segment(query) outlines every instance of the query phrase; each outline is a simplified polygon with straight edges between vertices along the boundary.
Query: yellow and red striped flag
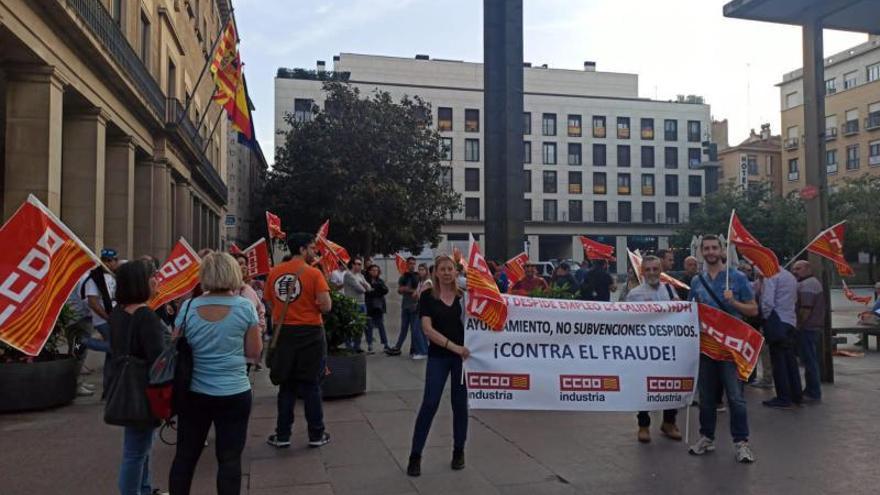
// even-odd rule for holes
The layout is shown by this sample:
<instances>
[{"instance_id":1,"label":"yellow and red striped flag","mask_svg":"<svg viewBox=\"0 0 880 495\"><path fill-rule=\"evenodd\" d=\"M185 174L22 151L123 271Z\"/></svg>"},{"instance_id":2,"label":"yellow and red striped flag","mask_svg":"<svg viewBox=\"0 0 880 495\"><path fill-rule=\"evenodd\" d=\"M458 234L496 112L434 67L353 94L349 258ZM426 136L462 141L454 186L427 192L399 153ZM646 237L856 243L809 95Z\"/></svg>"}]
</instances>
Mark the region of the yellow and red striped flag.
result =
<instances>
[{"instance_id":1,"label":"yellow and red striped flag","mask_svg":"<svg viewBox=\"0 0 880 495\"><path fill-rule=\"evenodd\" d=\"M776 254L771 250L760 243L743 225L734 211L732 211L731 216L729 232L729 241L734 244L737 250L742 256L760 270L764 277L771 277L778 273L781 269Z\"/></svg>"},{"instance_id":2,"label":"yellow and red striped flag","mask_svg":"<svg viewBox=\"0 0 880 495\"><path fill-rule=\"evenodd\" d=\"M29 356L37 356L43 348L68 297L82 277L101 261L46 207L35 196L30 195L27 200L0 229L0 243L3 247L0 257L0 340Z\"/></svg>"},{"instance_id":3,"label":"yellow and red striped flag","mask_svg":"<svg viewBox=\"0 0 880 495\"><path fill-rule=\"evenodd\" d=\"M280 217L266 210L266 219L269 236L270 239L275 239L284 240L286 237L286 233L282 229L281 221Z\"/></svg>"},{"instance_id":4,"label":"yellow and red striped flag","mask_svg":"<svg viewBox=\"0 0 880 495\"><path fill-rule=\"evenodd\" d=\"M842 282L843 292L845 296L848 300L866 305L870 303L873 297L869 296L859 296L851 289L846 284L845 280L841 280Z\"/></svg>"},{"instance_id":5,"label":"yellow and red striped flag","mask_svg":"<svg viewBox=\"0 0 880 495\"><path fill-rule=\"evenodd\" d=\"M210 69L216 88L212 99L225 109L232 124L232 128L241 134L249 141L253 138L251 118L246 86L243 74L243 67L238 49L238 37L234 23L231 18L221 34L211 61Z\"/></svg>"},{"instance_id":6,"label":"yellow and red striped flag","mask_svg":"<svg viewBox=\"0 0 880 495\"><path fill-rule=\"evenodd\" d=\"M732 361L736 366L740 381L747 381L757 363L761 349L764 343L764 337L756 330L743 321L730 315L723 311L704 304L697 304L701 330L700 335L700 352L710 358L717 361Z\"/></svg>"},{"instance_id":7,"label":"yellow and red striped flag","mask_svg":"<svg viewBox=\"0 0 880 495\"><path fill-rule=\"evenodd\" d=\"M201 261L198 255L184 238L180 238L170 253L168 258L155 275L155 279L157 283L156 293L148 302L148 306L152 309L157 309L163 305L181 297L192 291L199 282L199 270Z\"/></svg>"},{"instance_id":8,"label":"yellow and red striped flag","mask_svg":"<svg viewBox=\"0 0 880 495\"><path fill-rule=\"evenodd\" d=\"M525 277L525 266L529 260L527 252L523 252L507 261L504 266L505 266L506 273L511 287Z\"/></svg>"},{"instance_id":9,"label":"yellow and red striped flag","mask_svg":"<svg viewBox=\"0 0 880 495\"><path fill-rule=\"evenodd\" d=\"M468 314L481 320L494 330L499 331L503 329L508 316L507 303L501 294L484 258L480 253L478 245L471 234L468 262L466 266L467 274L467 289L468 297L467 310Z\"/></svg>"},{"instance_id":10,"label":"yellow and red striped flag","mask_svg":"<svg viewBox=\"0 0 880 495\"><path fill-rule=\"evenodd\" d=\"M829 228L822 232L807 246L806 250L813 253L826 258L833 262L838 272L841 277L852 276L855 274L852 268L845 259L843 251L843 244L845 233L845 220Z\"/></svg>"}]
</instances>

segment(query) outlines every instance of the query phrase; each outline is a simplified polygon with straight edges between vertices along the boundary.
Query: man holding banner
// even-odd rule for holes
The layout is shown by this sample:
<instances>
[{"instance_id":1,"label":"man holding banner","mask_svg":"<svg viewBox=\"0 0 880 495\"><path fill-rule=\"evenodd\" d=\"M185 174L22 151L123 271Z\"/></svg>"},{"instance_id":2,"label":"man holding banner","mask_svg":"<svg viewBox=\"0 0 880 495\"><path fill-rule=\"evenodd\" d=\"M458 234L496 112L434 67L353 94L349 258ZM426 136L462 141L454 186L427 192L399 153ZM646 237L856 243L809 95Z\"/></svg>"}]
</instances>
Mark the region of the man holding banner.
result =
<instances>
[{"instance_id":1,"label":"man holding banner","mask_svg":"<svg viewBox=\"0 0 880 495\"><path fill-rule=\"evenodd\" d=\"M726 390L731 417L730 427L736 451L735 457L738 463L754 463L755 457L748 444L749 433L746 404L743 392L743 382L739 381L736 363L726 360L712 359L704 351L700 357L699 386L700 398L699 405L700 432L702 436L688 451L694 455L703 455L715 450L714 438L717 416L716 400L719 384ZM731 270L721 260L723 249L719 237L708 234L701 239L700 250L705 262L704 272L697 274L691 281L691 300L713 307L740 319L744 316L755 316L759 311L750 285L746 277L737 270Z\"/></svg>"}]
</instances>

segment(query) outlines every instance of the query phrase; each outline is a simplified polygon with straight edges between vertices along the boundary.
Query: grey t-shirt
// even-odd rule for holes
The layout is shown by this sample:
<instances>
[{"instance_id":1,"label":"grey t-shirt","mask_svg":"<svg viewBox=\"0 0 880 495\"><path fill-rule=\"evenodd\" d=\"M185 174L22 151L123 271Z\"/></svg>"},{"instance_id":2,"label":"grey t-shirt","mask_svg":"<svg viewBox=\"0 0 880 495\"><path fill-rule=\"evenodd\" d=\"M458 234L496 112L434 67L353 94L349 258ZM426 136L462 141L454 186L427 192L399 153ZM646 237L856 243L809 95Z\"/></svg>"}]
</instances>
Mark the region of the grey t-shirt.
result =
<instances>
[{"instance_id":1,"label":"grey t-shirt","mask_svg":"<svg viewBox=\"0 0 880 495\"><path fill-rule=\"evenodd\" d=\"M826 308L822 285L820 281L815 277L810 277L798 282L797 293L797 300L798 316L801 312L805 312L809 315L803 321L799 321L798 328L804 330L822 330L824 327Z\"/></svg>"},{"instance_id":2,"label":"grey t-shirt","mask_svg":"<svg viewBox=\"0 0 880 495\"><path fill-rule=\"evenodd\" d=\"M365 302L365 295L367 283L362 273L358 273L356 274L350 271L346 271L343 280L343 292L345 296L352 298L359 304L363 305Z\"/></svg>"},{"instance_id":3,"label":"grey t-shirt","mask_svg":"<svg viewBox=\"0 0 880 495\"><path fill-rule=\"evenodd\" d=\"M410 287L414 291L418 288L419 282L419 278L417 272L405 272L400 278L398 283L400 287ZM415 311L418 306L418 299L414 298L412 293L405 294L401 294L402 299L401 304L402 311L403 310Z\"/></svg>"}]
</instances>

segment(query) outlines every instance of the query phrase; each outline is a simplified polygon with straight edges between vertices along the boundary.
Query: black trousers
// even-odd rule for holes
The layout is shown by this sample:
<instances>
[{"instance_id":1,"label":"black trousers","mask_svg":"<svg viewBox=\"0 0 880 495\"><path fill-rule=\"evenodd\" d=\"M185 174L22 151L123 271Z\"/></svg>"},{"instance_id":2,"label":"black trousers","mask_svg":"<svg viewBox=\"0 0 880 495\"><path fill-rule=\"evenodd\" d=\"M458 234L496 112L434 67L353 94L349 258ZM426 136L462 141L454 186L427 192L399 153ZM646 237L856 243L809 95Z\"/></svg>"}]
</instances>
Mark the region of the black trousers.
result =
<instances>
[{"instance_id":1,"label":"black trousers","mask_svg":"<svg viewBox=\"0 0 880 495\"><path fill-rule=\"evenodd\" d=\"M670 423L674 425L676 422L677 413L677 409L668 409L663 411L663 423ZM649 412L645 411L639 411L637 417L639 427L649 427L651 423Z\"/></svg>"}]
</instances>

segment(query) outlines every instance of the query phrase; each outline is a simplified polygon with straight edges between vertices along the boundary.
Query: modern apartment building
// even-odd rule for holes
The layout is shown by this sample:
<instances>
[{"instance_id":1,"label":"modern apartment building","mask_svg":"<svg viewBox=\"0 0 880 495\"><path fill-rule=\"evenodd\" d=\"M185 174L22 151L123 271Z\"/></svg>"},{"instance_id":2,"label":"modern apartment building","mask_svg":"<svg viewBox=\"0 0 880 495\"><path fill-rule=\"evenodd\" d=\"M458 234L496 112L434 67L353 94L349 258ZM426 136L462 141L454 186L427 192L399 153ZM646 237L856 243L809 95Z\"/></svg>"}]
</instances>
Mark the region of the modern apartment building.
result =
<instances>
[{"instance_id":1,"label":"modern apartment building","mask_svg":"<svg viewBox=\"0 0 880 495\"><path fill-rule=\"evenodd\" d=\"M705 187L701 142L709 137L710 110L700 97L682 97L677 101L655 101L638 97L638 75L595 71L595 63L586 62L583 70L562 70L525 64L523 134L525 190L523 201L526 217L524 245L534 260L584 257L578 236L587 235L614 246L622 254L627 246L644 250L665 247L677 224L686 220L701 201ZM482 234L484 217L483 134L483 64L449 60L432 60L426 55L404 58L344 53L334 57L333 77L343 78L366 94L377 89L389 92L395 98L417 95L432 104L434 124L443 138L446 179L462 196L462 209L442 229L445 245L466 241L468 233ZM298 118L307 118L313 102L320 106L324 98L318 73L325 70L320 60L316 71L279 69L275 84L275 131L286 131L285 115L292 112ZM276 147L284 138L276 134Z\"/></svg>"},{"instance_id":2,"label":"modern apartment building","mask_svg":"<svg viewBox=\"0 0 880 495\"><path fill-rule=\"evenodd\" d=\"M209 132L221 109L210 103L214 87L208 78L195 85L218 33L232 12L231 0L0 0L0 190L4 219L9 217L31 192L38 196L93 250L112 245L124 259L148 253L163 258L178 236L186 237L195 248L221 247L224 233L220 226L226 204L227 122L223 117L213 135ZM184 106L190 96L193 101L185 115Z\"/></svg>"},{"instance_id":3,"label":"modern apartment building","mask_svg":"<svg viewBox=\"0 0 880 495\"><path fill-rule=\"evenodd\" d=\"M842 180L867 174L880 175L880 37L871 37L868 41L825 59L825 130L826 150L824 162L829 181L832 186ZM804 161L803 94L802 69L783 75L783 81L779 84L781 101L783 180L783 193L802 188L805 184Z\"/></svg>"},{"instance_id":4,"label":"modern apartment building","mask_svg":"<svg viewBox=\"0 0 880 495\"><path fill-rule=\"evenodd\" d=\"M748 138L736 146L731 147L719 145L718 159L720 163L719 182L732 182L745 189L756 186L761 183L768 183L772 191L778 195L782 195L782 170L781 166L782 140L781 136L771 134L770 124L762 124L759 134L752 129ZM717 140L719 134L727 135L727 120L714 124L724 126L723 132L714 131Z\"/></svg>"}]
</instances>

